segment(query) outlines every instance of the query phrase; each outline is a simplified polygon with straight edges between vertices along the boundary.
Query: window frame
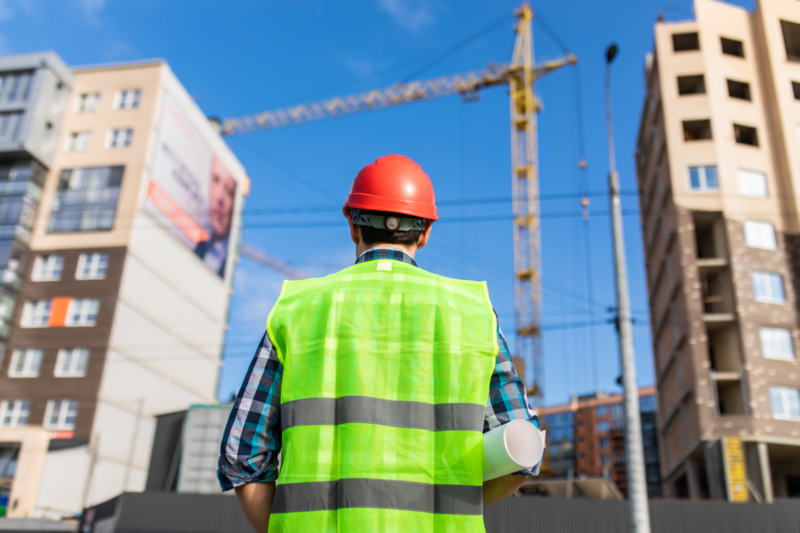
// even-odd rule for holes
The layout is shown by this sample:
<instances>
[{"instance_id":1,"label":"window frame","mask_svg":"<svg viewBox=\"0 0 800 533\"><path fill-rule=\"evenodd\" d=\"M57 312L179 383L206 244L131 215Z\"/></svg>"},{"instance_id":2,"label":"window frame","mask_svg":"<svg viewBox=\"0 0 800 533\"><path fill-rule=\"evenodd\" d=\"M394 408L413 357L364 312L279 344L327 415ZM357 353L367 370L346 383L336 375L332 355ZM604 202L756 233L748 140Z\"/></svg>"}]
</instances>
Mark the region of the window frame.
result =
<instances>
[{"instance_id":1,"label":"window frame","mask_svg":"<svg viewBox=\"0 0 800 533\"><path fill-rule=\"evenodd\" d=\"M115 128L108 131L105 148L114 150L127 148L132 145L133 133L133 128ZM120 137L123 140L120 142Z\"/></svg>"},{"instance_id":2,"label":"window frame","mask_svg":"<svg viewBox=\"0 0 800 533\"><path fill-rule=\"evenodd\" d=\"M68 133L64 150L66 152L87 152L91 147L93 135L91 130L81 130L79 131L75 131Z\"/></svg>"},{"instance_id":3,"label":"window frame","mask_svg":"<svg viewBox=\"0 0 800 533\"><path fill-rule=\"evenodd\" d=\"M78 347L73 348L65 348L59 349L57 357L56 365L54 369L54 376L58 378L78 378L85 377L88 370L90 351L88 348ZM69 361L66 360L69 356Z\"/></svg>"},{"instance_id":4,"label":"window frame","mask_svg":"<svg viewBox=\"0 0 800 533\"><path fill-rule=\"evenodd\" d=\"M769 190L766 173L758 170L754 170L743 168L739 168L737 171L737 188L740 195L749 198L769 198ZM763 177L763 188L764 194L762 195L747 194L744 190L748 190L748 187L743 187L743 181L754 177L755 176ZM749 190L755 190L755 187L749 187Z\"/></svg>"},{"instance_id":5,"label":"window frame","mask_svg":"<svg viewBox=\"0 0 800 533\"><path fill-rule=\"evenodd\" d=\"M99 314L100 303L99 299L93 298L72 298L69 303L66 320L66 327L92 327L96 325ZM88 312L84 309L87 305L90 308ZM94 308L92 315L92 307ZM78 320L74 320L77 316ZM93 317L93 321L89 319Z\"/></svg>"},{"instance_id":6,"label":"window frame","mask_svg":"<svg viewBox=\"0 0 800 533\"><path fill-rule=\"evenodd\" d=\"M75 100L74 113L93 113L98 111L101 99L101 92L86 92L77 95ZM87 102L91 102L92 106L86 106Z\"/></svg>"},{"instance_id":7,"label":"window frame","mask_svg":"<svg viewBox=\"0 0 800 533\"><path fill-rule=\"evenodd\" d=\"M106 278L109 262L107 253L95 252L83 253L79 255L78 264L76 268L75 278L78 280L101 280ZM98 274L102 267L102 275ZM87 269L87 262L89 265Z\"/></svg>"},{"instance_id":8,"label":"window frame","mask_svg":"<svg viewBox=\"0 0 800 533\"><path fill-rule=\"evenodd\" d=\"M31 281L38 282L47 282L60 281L63 274L64 258L62 255L54 254L48 254L46 255L37 255L34 260L34 264L31 273ZM50 266L51 258L57 264ZM57 271L57 277L55 274Z\"/></svg>"},{"instance_id":9,"label":"window frame","mask_svg":"<svg viewBox=\"0 0 800 533\"><path fill-rule=\"evenodd\" d=\"M42 299L38 300L26 301L23 305L23 309L20 321L20 326L23 328L44 328L49 327L49 322L52 311L52 299ZM43 324L39 323L34 324L32 318L42 318L44 322ZM46 308L46 311L40 311L40 307Z\"/></svg>"},{"instance_id":10,"label":"window frame","mask_svg":"<svg viewBox=\"0 0 800 533\"><path fill-rule=\"evenodd\" d=\"M0 401L0 427L8 428L19 427L24 427L28 425L30 414L31 400L12 398ZM12 422L6 425L5 419L10 416ZM20 424L20 419L24 412L24 421ZM9 415L9 404L11 404L11 412Z\"/></svg>"},{"instance_id":11,"label":"window frame","mask_svg":"<svg viewBox=\"0 0 800 533\"><path fill-rule=\"evenodd\" d=\"M786 295L784 283L782 274L766 271L759 271L755 270L751 272L751 280L753 287L753 296L754 300L760 303L764 303L780 305L784 305L786 302ZM765 285L769 289L765 292L768 292L767 299L759 299L756 292L756 276L770 277L770 282ZM775 286L773 286L772 282L776 276L780 282L782 300L775 299L772 293Z\"/></svg>"},{"instance_id":12,"label":"window frame","mask_svg":"<svg viewBox=\"0 0 800 533\"><path fill-rule=\"evenodd\" d=\"M800 421L800 390L794 387L778 386L769 386L770 412L773 419L779 420ZM786 407L790 410L787 416L782 412L777 415L775 411L776 407L774 400L775 400L775 395L780 395L781 401L781 407ZM793 403L789 397L789 392L794 392L797 399L797 413L792 415L791 408Z\"/></svg>"},{"instance_id":13,"label":"window frame","mask_svg":"<svg viewBox=\"0 0 800 533\"><path fill-rule=\"evenodd\" d=\"M43 422L43 428L51 430L74 430L76 425L79 407L79 401L72 399L52 399L48 401ZM56 408L58 408L58 420L55 424L51 422ZM67 421L71 416L73 420L71 424Z\"/></svg>"},{"instance_id":14,"label":"window frame","mask_svg":"<svg viewBox=\"0 0 800 533\"><path fill-rule=\"evenodd\" d=\"M134 89L122 89L116 92L115 96L114 109L117 110L130 110L137 109L141 102L141 89L138 88ZM127 98L129 94L132 95L130 103Z\"/></svg>"},{"instance_id":15,"label":"window frame","mask_svg":"<svg viewBox=\"0 0 800 533\"><path fill-rule=\"evenodd\" d=\"M39 377L41 370L41 364L43 357L43 350L38 348L20 348L13 350L8 370L8 378L34 378ZM20 362L23 362L20 369Z\"/></svg>"},{"instance_id":16,"label":"window frame","mask_svg":"<svg viewBox=\"0 0 800 533\"><path fill-rule=\"evenodd\" d=\"M719 178L717 170L717 165L705 165L701 166L691 166L687 167L688 188L690 192L694 193L719 192ZM708 186L708 169L712 168L714 169L714 179L716 182L716 186L712 188ZM692 182L692 169L696 169L698 173L698 180L699 188L694 188Z\"/></svg>"},{"instance_id":17,"label":"window frame","mask_svg":"<svg viewBox=\"0 0 800 533\"><path fill-rule=\"evenodd\" d=\"M778 249L777 236L774 225L770 222L759 220L752 220L748 219L743 222L743 230L746 246L750 248L773 251ZM768 228L770 237L765 240L769 241L765 247L762 239L766 234L764 230ZM751 238L756 240L751 240Z\"/></svg>"},{"instance_id":18,"label":"window frame","mask_svg":"<svg viewBox=\"0 0 800 533\"><path fill-rule=\"evenodd\" d=\"M767 327L761 327L759 330L759 336L761 355L766 359L782 361L795 361L794 339L791 330L785 328ZM768 346L775 347L784 345L789 348L789 354L778 354L767 348ZM777 339L777 332L785 333L784 339ZM773 337L769 339L764 337Z\"/></svg>"}]
</instances>

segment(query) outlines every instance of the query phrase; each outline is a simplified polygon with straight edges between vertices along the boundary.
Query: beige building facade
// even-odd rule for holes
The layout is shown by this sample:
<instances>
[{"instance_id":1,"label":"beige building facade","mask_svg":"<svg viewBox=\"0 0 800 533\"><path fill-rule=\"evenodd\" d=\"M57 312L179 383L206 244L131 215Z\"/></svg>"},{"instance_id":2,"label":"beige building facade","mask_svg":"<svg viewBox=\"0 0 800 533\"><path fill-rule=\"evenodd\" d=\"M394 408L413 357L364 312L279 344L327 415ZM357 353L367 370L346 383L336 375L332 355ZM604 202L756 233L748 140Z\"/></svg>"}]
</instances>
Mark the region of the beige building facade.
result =
<instances>
[{"instance_id":1,"label":"beige building facade","mask_svg":"<svg viewBox=\"0 0 800 533\"><path fill-rule=\"evenodd\" d=\"M759 0L754 12L714 0L694 0L696 20L656 24L654 51L646 60L647 94L641 119L636 160L639 185L659 401L659 423L665 495L677 497L770 501L775 497L800 495L800 388L798 291L800 284L800 226L798 211L800 188L800 4L790 0ZM741 466L747 474L739 485L733 479ZM741 442L742 454L730 452Z\"/></svg>"},{"instance_id":2,"label":"beige building facade","mask_svg":"<svg viewBox=\"0 0 800 533\"><path fill-rule=\"evenodd\" d=\"M50 438L35 501L27 516L54 518L70 515L125 491L141 491L144 487L157 414L188 409L189 405L215 403L242 209L249 182L244 169L164 61L77 69L53 164L45 180L40 206L30 245L31 252L0 373L0 400L18 408L7 417L11 426L44 427Z\"/></svg>"}]
</instances>

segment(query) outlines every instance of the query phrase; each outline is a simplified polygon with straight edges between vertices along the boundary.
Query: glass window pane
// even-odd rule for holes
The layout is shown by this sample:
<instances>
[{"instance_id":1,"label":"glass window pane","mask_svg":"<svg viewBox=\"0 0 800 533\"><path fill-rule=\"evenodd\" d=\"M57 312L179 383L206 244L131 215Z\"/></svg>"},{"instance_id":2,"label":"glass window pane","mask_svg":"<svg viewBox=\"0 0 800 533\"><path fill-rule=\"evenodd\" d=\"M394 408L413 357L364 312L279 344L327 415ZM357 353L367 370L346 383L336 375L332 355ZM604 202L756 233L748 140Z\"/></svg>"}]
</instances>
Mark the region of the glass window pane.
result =
<instances>
[{"instance_id":1,"label":"glass window pane","mask_svg":"<svg viewBox=\"0 0 800 533\"><path fill-rule=\"evenodd\" d=\"M701 187L699 173L699 167L689 167L690 185L691 190L700 190Z\"/></svg>"},{"instance_id":2,"label":"glass window pane","mask_svg":"<svg viewBox=\"0 0 800 533\"><path fill-rule=\"evenodd\" d=\"M706 184L707 189L712 190L716 190L719 188L717 176L716 166L708 166L704 168L705 172Z\"/></svg>"}]
</instances>

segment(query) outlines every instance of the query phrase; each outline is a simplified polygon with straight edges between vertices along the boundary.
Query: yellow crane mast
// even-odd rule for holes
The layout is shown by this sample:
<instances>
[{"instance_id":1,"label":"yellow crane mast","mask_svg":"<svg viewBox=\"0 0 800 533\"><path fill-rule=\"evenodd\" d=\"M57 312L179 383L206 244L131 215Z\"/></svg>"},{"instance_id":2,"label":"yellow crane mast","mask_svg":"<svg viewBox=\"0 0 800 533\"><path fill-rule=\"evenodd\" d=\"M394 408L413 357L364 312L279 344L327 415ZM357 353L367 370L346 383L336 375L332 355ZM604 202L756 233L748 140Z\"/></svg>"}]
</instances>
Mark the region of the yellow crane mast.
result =
<instances>
[{"instance_id":1,"label":"yellow crane mast","mask_svg":"<svg viewBox=\"0 0 800 533\"><path fill-rule=\"evenodd\" d=\"M496 86L508 86L510 98L513 214L514 297L515 308L516 355L522 358L528 371L525 379L527 390L537 404L542 396L543 372L540 331L542 297L541 286L541 260L536 113L542 108L534 92L534 84L537 79L563 66L577 63L577 58L573 54L538 65L534 65L532 24L534 13L526 1L514 13L518 20L515 28L516 36L512 60L510 64L489 65L487 69L427 80L398 83L389 87L245 116L223 119L220 133L228 136L278 128L386 108L419 101L425 101L460 94L465 99L471 99L483 89ZM273 258L265 262L260 256L262 264L273 263ZM249 256L260 255L250 250Z\"/></svg>"}]
</instances>

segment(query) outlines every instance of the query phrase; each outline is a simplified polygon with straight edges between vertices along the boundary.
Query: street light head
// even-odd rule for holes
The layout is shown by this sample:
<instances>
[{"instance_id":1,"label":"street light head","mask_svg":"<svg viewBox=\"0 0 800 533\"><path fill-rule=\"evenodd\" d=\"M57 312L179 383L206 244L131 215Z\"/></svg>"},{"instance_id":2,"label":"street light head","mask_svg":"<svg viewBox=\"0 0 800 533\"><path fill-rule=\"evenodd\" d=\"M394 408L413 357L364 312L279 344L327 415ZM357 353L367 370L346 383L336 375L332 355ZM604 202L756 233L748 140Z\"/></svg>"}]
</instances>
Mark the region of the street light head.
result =
<instances>
[{"instance_id":1,"label":"street light head","mask_svg":"<svg viewBox=\"0 0 800 533\"><path fill-rule=\"evenodd\" d=\"M618 48L616 44L612 44L607 48L606 53L606 62L609 64L613 61L618 52Z\"/></svg>"}]
</instances>

